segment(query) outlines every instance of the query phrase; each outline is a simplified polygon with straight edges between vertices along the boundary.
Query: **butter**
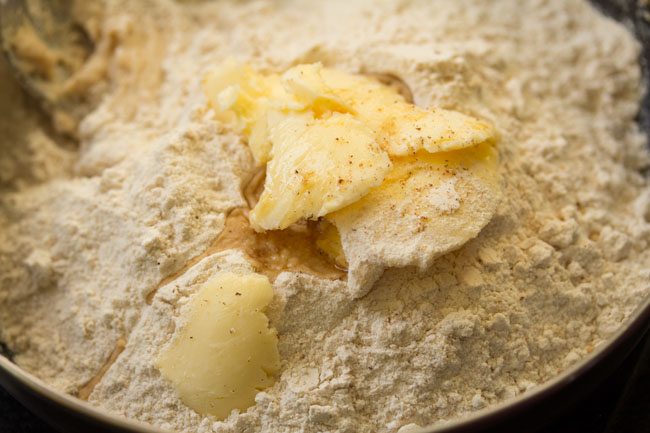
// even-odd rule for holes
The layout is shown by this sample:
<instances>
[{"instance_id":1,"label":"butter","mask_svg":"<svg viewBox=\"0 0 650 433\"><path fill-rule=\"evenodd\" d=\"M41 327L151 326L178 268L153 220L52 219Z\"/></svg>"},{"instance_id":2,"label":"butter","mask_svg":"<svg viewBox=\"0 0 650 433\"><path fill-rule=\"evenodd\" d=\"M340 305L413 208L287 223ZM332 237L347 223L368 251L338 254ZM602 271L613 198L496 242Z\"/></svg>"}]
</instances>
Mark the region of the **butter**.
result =
<instances>
[{"instance_id":1,"label":"butter","mask_svg":"<svg viewBox=\"0 0 650 433\"><path fill-rule=\"evenodd\" d=\"M352 252L346 257L349 263L348 287L356 298L366 294L383 270L390 267L416 266L422 269L428 268L434 259L458 248L477 235L495 215L501 195L501 181L498 170L498 152L491 143L487 142L474 147L439 153L420 152L416 155L402 157L393 159L393 168L380 187L374 189L358 202L325 217L338 231L343 251ZM337 251L324 249L333 259Z\"/></svg>"},{"instance_id":2,"label":"butter","mask_svg":"<svg viewBox=\"0 0 650 433\"><path fill-rule=\"evenodd\" d=\"M280 368L278 341L275 331L269 328L268 319L263 311L273 297L272 287L266 277L256 274L240 275L223 271L205 284L192 300L185 325L163 353L159 357L157 365L164 377L173 384L183 402L201 415L211 415L221 420L226 418L235 409L243 411L254 404L256 393L272 385Z\"/></svg>"},{"instance_id":3,"label":"butter","mask_svg":"<svg viewBox=\"0 0 650 433\"><path fill-rule=\"evenodd\" d=\"M398 236L403 229L398 225L391 226L381 224L369 225L368 222L374 220L373 215L395 215L390 221L398 220L401 213L403 217L418 218L427 223L421 230L430 232L431 238L435 238L437 245L459 245L476 236L479 230L489 222L493 213L481 211L486 205L497 202L500 192L500 180L497 169L498 161L496 149L487 142L473 148L432 154L427 153L399 158L394 161L394 168L386 177L384 183L356 203L327 216L327 220L334 224L344 236L353 231L362 230L374 238ZM449 200L445 207L445 197L431 197L431 192L437 192L444 183L453 181L453 190L458 200Z\"/></svg>"},{"instance_id":4,"label":"butter","mask_svg":"<svg viewBox=\"0 0 650 433\"><path fill-rule=\"evenodd\" d=\"M455 150L473 146L495 138L495 130L491 124L455 111L440 109L425 110L406 101L396 88L388 86L374 79L365 76L349 74L335 69L324 68L318 65L296 65L294 74L302 77L303 86L312 85L313 93L320 92L328 98L336 100L359 120L367 125L375 132L378 143L392 156L405 156L423 150L431 153Z\"/></svg>"},{"instance_id":5,"label":"butter","mask_svg":"<svg viewBox=\"0 0 650 433\"><path fill-rule=\"evenodd\" d=\"M319 238L319 248L341 266L350 261L343 253L359 247L355 232L365 234L378 245L390 238L398 239L406 218L417 221L419 233L426 233L437 245L424 247L438 255L455 248L475 236L493 216L500 193L495 128L489 123L458 112L439 108L425 109L413 105L397 89L370 77L352 74L314 64L297 65L280 74L261 74L247 65L229 61L209 74L204 81L205 92L218 118L238 129L246 137L254 157L260 165L266 164L266 179L261 197L250 213L250 224L257 232L284 229L301 220L327 219L333 226ZM350 263L350 268L363 267L365 263L376 262L378 266L400 265L388 251L356 254L356 263ZM458 186L451 199L444 194L451 184Z\"/></svg>"},{"instance_id":6,"label":"butter","mask_svg":"<svg viewBox=\"0 0 650 433\"><path fill-rule=\"evenodd\" d=\"M297 114L282 121L271 131L270 138L273 143L273 158L268 162L264 189L260 198L250 215L252 226L258 230L283 229L302 219L316 219L353 203L367 194L372 188L380 185L391 167L390 159L376 142L372 130L349 114L335 112L324 118L315 118L312 113Z\"/></svg>"}]
</instances>

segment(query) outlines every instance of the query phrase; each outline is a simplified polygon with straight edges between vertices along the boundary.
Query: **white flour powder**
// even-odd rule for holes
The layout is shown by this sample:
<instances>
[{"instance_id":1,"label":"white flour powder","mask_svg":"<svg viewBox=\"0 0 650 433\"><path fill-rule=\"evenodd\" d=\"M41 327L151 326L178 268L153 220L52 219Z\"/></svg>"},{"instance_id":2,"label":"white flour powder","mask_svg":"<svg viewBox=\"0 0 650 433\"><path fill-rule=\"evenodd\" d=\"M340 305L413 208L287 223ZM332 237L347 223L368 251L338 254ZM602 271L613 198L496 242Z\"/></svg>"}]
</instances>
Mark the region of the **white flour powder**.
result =
<instances>
[{"instance_id":1,"label":"white flour powder","mask_svg":"<svg viewBox=\"0 0 650 433\"><path fill-rule=\"evenodd\" d=\"M450 419L512 397L550 379L602 343L650 292L650 186L640 172L650 161L634 119L641 94L638 45L625 29L597 13L583 0L364 1L194 2L108 0L85 15L98 50L76 82L80 91L103 92L102 104L82 122L80 151L64 150L46 133L2 65L0 72L0 288L0 338L14 351L16 363L60 389L73 394L97 373L122 337L128 345L91 394L90 401L115 412L173 430L207 432L391 432ZM208 111L199 83L206 70L233 54L265 70L282 70L296 63L316 61L351 72L392 73L407 82L418 105L456 109L491 120L499 130L504 192L498 213L477 239L437 260L425 274L399 269L388 270L367 297L351 300L342 281L321 280L305 274L283 273L277 279L270 317L279 334L282 374L275 385L257 395L257 405L222 422L200 416L184 406L154 366L155 359L183 323L182 314L193 294L217 269L252 269L240 252L232 250L209 256L157 291L150 306L145 298L161 281L200 253L220 234L228 210L246 204L240 191L255 167L241 138L224 130ZM450 212L456 206L453 185L442 185L446 199L439 205Z\"/></svg>"}]
</instances>

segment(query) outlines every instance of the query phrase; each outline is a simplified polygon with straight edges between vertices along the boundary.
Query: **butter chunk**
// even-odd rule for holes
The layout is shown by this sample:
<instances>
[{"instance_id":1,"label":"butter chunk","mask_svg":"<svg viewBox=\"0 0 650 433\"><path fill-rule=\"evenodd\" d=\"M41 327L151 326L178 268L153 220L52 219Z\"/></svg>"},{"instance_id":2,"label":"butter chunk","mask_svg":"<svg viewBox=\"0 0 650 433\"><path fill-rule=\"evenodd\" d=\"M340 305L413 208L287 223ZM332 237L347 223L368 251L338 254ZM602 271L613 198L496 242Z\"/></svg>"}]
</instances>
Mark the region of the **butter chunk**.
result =
<instances>
[{"instance_id":1,"label":"butter chunk","mask_svg":"<svg viewBox=\"0 0 650 433\"><path fill-rule=\"evenodd\" d=\"M380 187L375 188L362 199L326 217L339 231L343 250L348 262L348 283L352 294L356 297L364 296L387 267L417 266L421 269L427 269L437 257L456 249L478 235L482 228L487 225L495 213L501 196L501 183L498 171L498 156L496 148L488 142L478 146L449 152L426 153L395 159L393 168Z\"/></svg>"},{"instance_id":2,"label":"butter chunk","mask_svg":"<svg viewBox=\"0 0 650 433\"><path fill-rule=\"evenodd\" d=\"M294 97L286 92L279 75L275 74L262 74L256 71L249 65L229 59L206 75L202 82L204 91L211 106L219 120L234 127L244 134L249 137L249 146L257 163L262 164L267 161L271 146L267 136L267 123L273 120L283 111L302 108L299 103L295 101Z\"/></svg>"},{"instance_id":3,"label":"butter chunk","mask_svg":"<svg viewBox=\"0 0 650 433\"><path fill-rule=\"evenodd\" d=\"M256 393L274 384L274 376L279 372L280 364L276 331L269 328L269 321L263 311L273 297L272 287L265 276L254 274L242 275L224 272L207 282L191 301L185 326L158 359L158 366L163 376L173 384L183 402L201 415L210 415L223 420L235 409L243 411L254 404Z\"/></svg>"},{"instance_id":4,"label":"butter chunk","mask_svg":"<svg viewBox=\"0 0 650 433\"><path fill-rule=\"evenodd\" d=\"M250 215L252 226L257 230L283 229L302 219L315 219L342 208L360 199L374 187L380 185L391 166L389 157L376 142L372 130L348 114L335 112L325 118L316 118L307 113L291 116L273 127L270 135L273 146L267 170L263 193Z\"/></svg>"},{"instance_id":5,"label":"butter chunk","mask_svg":"<svg viewBox=\"0 0 650 433\"><path fill-rule=\"evenodd\" d=\"M343 112L343 113L352 111L351 107L344 102L342 98L331 89L324 80L321 74L323 68L321 64L318 63L314 64L306 64L296 66L286 71L281 77L282 83L287 92L293 95L296 100L299 104L303 105L304 109L309 109L313 111L317 114L321 114L330 111Z\"/></svg>"},{"instance_id":6,"label":"butter chunk","mask_svg":"<svg viewBox=\"0 0 650 433\"><path fill-rule=\"evenodd\" d=\"M487 141L496 140L496 132L491 124L459 112L440 108L424 109L407 102L397 90L368 77L351 75L334 69L321 68L319 75L324 82L318 88L321 92L329 91L345 104L357 118L375 131L378 141L391 156L405 156L423 150L432 153L456 150L474 146Z\"/></svg>"}]
</instances>

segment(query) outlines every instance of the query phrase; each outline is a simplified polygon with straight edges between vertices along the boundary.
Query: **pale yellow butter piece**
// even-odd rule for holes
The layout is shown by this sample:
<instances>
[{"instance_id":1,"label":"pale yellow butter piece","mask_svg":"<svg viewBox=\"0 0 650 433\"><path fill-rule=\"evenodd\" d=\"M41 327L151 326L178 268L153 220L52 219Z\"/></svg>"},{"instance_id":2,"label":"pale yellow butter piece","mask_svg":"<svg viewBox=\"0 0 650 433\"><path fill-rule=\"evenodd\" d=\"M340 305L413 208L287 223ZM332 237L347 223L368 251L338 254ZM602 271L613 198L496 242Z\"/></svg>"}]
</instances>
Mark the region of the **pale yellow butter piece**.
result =
<instances>
[{"instance_id":1,"label":"pale yellow butter piece","mask_svg":"<svg viewBox=\"0 0 650 433\"><path fill-rule=\"evenodd\" d=\"M327 89L346 105L357 118L375 131L378 141L391 156L405 156L423 150L431 153L455 150L473 146L496 138L496 132L491 124L456 111L441 109L423 109L408 102L394 89L368 77L349 74L333 69L321 68L317 75L324 81L319 90Z\"/></svg>"},{"instance_id":2,"label":"pale yellow butter piece","mask_svg":"<svg viewBox=\"0 0 650 433\"><path fill-rule=\"evenodd\" d=\"M302 219L316 219L342 209L362 199L381 185L392 166L391 159L403 163L403 158L428 159L427 155L473 148L483 144L492 145L496 140L495 130L490 124L459 112L441 109L424 109L407 102L396 90L372 78L323 67L320 63L297 65L280 75L259 73L244 65L227 64L215 70L205 83L211 104L224 120L234 115L234 123L241 122L252 152L258 163L267 163L267 175L262 196L250 215L251 224L258 231L282 229ZM410 182L413 187L424 188L431 182L424 183ZM477 225L472 223L468 232L474 233ZM396 219L391 224L395 227L401 226ZM456 245L455 241L442 244ZM376 193L367 198L372 200Z\"/></svg>"},{"instance_id":3,"label":"pale yellow butter piece","mask_svg":"<svg viewBox=\"0 0 650 433\"><path fill-rule=\"evenodd\" d=\"M183 402L201 415L212 415L219 419L224 419L235 409L243 411L254 404L256 394L274 383L274 376L279 372L280 364L276 332L270 328L264 309L273 298L272 286L264 275L252 274L244 275L222 272L204 285L191 302L186 324L158 359L158 366L163 376L173 384Z\"/></svg>"},{"instance_id":4,"label":"pale yellow butter piece","mask_svg":"<svg viewBox=\"0 0 650 433\"><path fill-rule=\"evenodd\" d=\"M352 110L327 84L322 78L321 73L323 69L321 64L317 63L315 64L306 64L296 66L286 71L281 77L282 83L286 91L293 96L298 103L302 105L302 109L308 109L318 116L331 111L346 113Z\"/></svg>"},{"instance_id":5,"label":"pale yellow butter piece","mask_svg":"<svg viewBox=\"0 0 650 433\"><path fill-rule=\"evenodd\" d=\"M207 74L203 80L203 88L208 100L218 119L239 129L244 135L249 136L249 146L258 165L267 162L271 146L267 135L269 118L272 123L278 114L287 110L293 110L302 108L300 104L289 94L285 90L279 75L275 74L262 74L254 70L250 65L238 62L232 59L228 59L224 63Z\"/></svg>"},{"instance_id":6,"label":"pale yellow butter piece","mask_svg":"<svg viewBox=\"0 0 650 433\"><path fill-rule=\"evenodd\" d=\"M334 112L324 118L314 118L311 113L298 114L286 118L271 129L270 136L273 145L267 170L263 193L250 215L252 226L258 230L282 229L302 219L315 219L342 208L362 198L371 188L380 185L391 166L389 157L376 142L370 129L349 114Z\"/></svg>"},{"instance_id":7,"label":"pale yellow butter piece","mask_svg":"<svg viewBox=\"0 0 650 433\"><path fill-rule=\"evenodd\" d=\"M248 128L256 117L260 98L266 96L269 92L269 79L253 70L249 65L242 64L229 60L209 73L203 80L203 87L210 103L219 119L226 122L235 123L242 128Z\"/></svg>"},{"instance_id":8,"label":"pale yellow butter piece","mask_svg":"<svg viewBox=\"0 0 650 433\"><path fill-rule=\"evenodd\" d=\"M416 266L422 269L428 268L437 257L458 248L477 235L492 218L499 202L501 187L498 169L498 155L495 147L488 142L475 147L433 154L425 152L416 155L394 159L393 168L380 187L375 188L361 200L325 217L337 227L348 264L350 291L357 297L363 296L386 268L393 267Z\"/></svg>"},{"instance_id":9,"label":"pale yellow butter piece","mask_svg":"<svg viewBox=\"0 0 650 433\"><path fill-rule=\"evenodd\" d=\"M294 66L280 77L287 92L294 95L300 103L318 112L326 110L352 113L355 117L373 129L379 142L391 156L404 156L425 150L431 153L461 149L495 139L495 130L491 124L456 111L441 109L423 109L408 102L394 89L366 76L350 74L336 69L324 68L320 63Z\"/></svg>"}]
</instances>

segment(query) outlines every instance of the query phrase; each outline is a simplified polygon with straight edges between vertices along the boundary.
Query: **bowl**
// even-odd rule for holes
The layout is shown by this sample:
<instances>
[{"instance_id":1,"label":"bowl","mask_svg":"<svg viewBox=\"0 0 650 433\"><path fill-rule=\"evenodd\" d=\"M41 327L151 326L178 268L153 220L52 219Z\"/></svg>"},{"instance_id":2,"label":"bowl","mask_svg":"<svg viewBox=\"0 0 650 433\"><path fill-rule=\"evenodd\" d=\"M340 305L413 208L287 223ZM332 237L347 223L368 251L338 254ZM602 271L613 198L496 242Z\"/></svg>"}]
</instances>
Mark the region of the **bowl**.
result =
<instances>
[{"instance_id":1,"label":"bowl","mask_svg":"<svg viewBox=\"0 0 650 433\"><path fill-rule=\"evenodd\" d=\"M448 422L422 428L419 432L426 433L509 432L534 431L560 416L574 403L585 397L618 368L650 329L650 297L648 297L620 327L618 331L588 356L551 380L528 391L517 397L473 413L469 416ZM33 375L24 371L10 360L10 356L0 354L0 385L31 411L59 430L70 433L86 433L90 431L98 433L161 433L165 431L146 424L123 418L71 396L55 390ZM643 46L641 63L650 89L647 65L650 61L650 25L645 19L646 10L637 1L611 0L594 0L595 5L606 14L624 22L633 29ZM637 120L644 131L650 131L650 96L646 95Z\"/></svg>"}]
</instances>

